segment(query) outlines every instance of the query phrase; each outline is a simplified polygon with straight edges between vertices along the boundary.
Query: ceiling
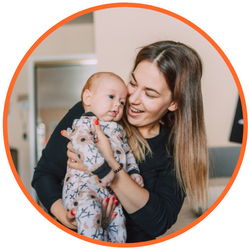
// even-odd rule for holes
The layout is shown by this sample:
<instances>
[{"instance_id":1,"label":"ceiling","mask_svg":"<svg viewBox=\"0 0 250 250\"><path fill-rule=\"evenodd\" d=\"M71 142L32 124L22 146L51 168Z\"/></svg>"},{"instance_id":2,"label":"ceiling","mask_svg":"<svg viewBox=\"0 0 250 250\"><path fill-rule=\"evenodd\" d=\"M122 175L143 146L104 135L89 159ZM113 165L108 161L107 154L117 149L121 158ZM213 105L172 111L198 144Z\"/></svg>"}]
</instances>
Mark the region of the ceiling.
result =
<instances>
[{"instance_id":1,"label":"ceiling","mask_svg":"<svg viewBox=\"0 0 250 250\"><path fill-rule=\"evenodd\" d=\"M92 74L96 72L96 65L88 64L83 65L65 65L47 66L49 65L36 66L36 79L37 101L37 108L49 108L70 107L80 100L80 96L81 92L83 86L87 80ZM65 24L65 25L93 23L93 13L89 13L78 17Z\"/></svg>"},{"instance_id":2,"label":"ceiling","mask_svg":"<svg viewBox=\"0 0 250 250\"><path fill-rule=\"evenodd\" d=\"M86 14L78 17L66 23L65 25L78 24L94 23L93 22L93 14L92 12L87 14Z\"/></svg>"}]
</instances>

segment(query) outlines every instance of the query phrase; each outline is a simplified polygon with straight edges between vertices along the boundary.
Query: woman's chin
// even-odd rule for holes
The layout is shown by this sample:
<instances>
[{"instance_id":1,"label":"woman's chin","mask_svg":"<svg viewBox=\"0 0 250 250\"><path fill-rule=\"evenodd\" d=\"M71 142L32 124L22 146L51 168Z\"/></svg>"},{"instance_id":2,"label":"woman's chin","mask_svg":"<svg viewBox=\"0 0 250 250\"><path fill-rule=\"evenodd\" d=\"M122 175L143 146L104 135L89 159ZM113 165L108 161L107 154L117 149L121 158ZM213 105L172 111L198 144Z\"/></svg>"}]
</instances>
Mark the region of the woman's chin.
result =
<instances>
[{"instance_id":1,"label":"woman's chin","mask_svg":"<svg viewBox=\"0 0 250 250\"><path fill-rule=\"evenodd\" d=\"M143 120L141 116L130 116L128 113L127 118L128 122L132 125L137 127L140 126Z\"/></svg>"}]
</instances>

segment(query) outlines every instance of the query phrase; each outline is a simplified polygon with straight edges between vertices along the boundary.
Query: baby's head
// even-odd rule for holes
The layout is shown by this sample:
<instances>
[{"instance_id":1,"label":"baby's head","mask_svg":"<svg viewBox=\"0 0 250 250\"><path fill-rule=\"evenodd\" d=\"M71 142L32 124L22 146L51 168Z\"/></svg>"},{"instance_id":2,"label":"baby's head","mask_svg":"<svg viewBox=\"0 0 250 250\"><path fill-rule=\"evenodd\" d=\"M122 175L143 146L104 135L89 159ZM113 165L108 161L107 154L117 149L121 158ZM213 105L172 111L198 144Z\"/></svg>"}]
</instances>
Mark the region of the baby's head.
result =
<instances>
[{"instance_id":1,"label":"baby's head","mask_svg":"<svg viewBox=\"0 0 250 250\"><path fill-rule=\"evenodd\" d=\"M83 106L86 112L93 112L97 117L101 121L119 121L122 117L127 95L127 88L125 84L121 78L115 74L110 72L98 72L91 76L86 83L82 91L81 95Z\"/></svg>"}]
</instances>

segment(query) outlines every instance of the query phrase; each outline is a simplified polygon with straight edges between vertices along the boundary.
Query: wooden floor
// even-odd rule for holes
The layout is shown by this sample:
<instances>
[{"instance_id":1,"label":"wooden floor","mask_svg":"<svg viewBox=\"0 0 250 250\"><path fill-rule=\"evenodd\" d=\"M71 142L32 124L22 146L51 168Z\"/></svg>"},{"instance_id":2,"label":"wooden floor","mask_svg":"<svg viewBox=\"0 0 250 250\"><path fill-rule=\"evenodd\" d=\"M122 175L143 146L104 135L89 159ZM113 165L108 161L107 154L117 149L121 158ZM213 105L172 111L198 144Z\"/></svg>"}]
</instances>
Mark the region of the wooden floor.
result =
<instances>
[{"instance_id":1,"label":"wooden floor","mask_svg":"<svg viewBox=\"0 0 250 250\"><path fill-rule=\"evenodd\" d=\"M194 221L199 217L191 208L187 199L185 199L183 206L180 212L176 223L163 235L161 237L172 234L173 233L185 227L190 224ZM209 180L209 192L208 207L209 207L215 202L222 192L228 183L229 179L231 178L214 178Z\"/></svg>"}]
</instances>

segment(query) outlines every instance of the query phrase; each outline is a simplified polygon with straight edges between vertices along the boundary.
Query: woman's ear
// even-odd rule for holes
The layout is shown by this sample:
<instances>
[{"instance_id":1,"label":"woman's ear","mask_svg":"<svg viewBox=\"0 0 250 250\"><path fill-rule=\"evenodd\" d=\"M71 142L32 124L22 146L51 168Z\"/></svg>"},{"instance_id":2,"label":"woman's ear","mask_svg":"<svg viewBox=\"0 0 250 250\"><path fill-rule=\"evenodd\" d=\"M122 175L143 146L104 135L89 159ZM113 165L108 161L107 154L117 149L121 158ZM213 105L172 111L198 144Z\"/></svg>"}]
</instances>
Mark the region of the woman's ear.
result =
<instances>
[{"instance_id":1,"label":"woman's ear","mask_svg":"<svg viewBox=\"0 0 250 250\"><path fill-rule=\"evenodd\" d=\"M84 104L88 106L91 104L91 99L92 95L90 91L91 90L86 89L83 94L82 99Z\"/></svg>"},{"instance_id":2,"label":"woman's ear","mask_svg":"<svg viewBox=\"0 0 250 250\"><path fill-rule=\"evenodd\" d=\"M168 108L169 111L174 111L178 109L178 104L174 101L173 101Z\"/></svg>"}]
</instances>

